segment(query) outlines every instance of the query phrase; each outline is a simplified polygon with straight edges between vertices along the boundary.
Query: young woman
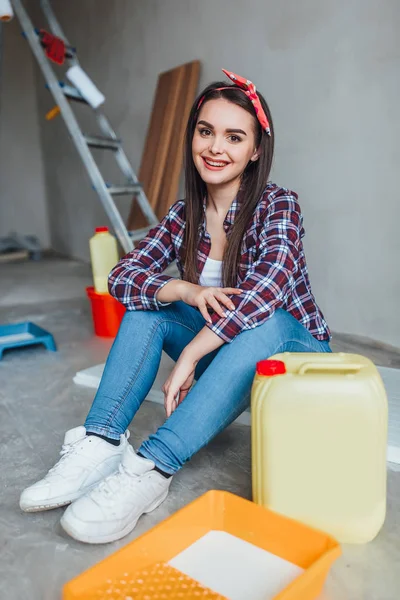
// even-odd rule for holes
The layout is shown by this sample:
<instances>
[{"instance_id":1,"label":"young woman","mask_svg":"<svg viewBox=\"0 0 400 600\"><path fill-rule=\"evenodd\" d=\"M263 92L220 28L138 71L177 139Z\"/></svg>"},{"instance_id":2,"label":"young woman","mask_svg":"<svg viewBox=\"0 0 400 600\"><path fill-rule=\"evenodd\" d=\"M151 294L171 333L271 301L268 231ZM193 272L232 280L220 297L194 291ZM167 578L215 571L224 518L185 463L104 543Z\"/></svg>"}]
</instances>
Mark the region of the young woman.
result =
<instances>
[{"instance_id":1,"label":"young woman","mask_svg":"<svg viewBox=\"0 0 400 600\"><path fill-rule=\"evenodd\" d=\"M109 355L101 383L84 425L66 432L60 459L42 480L26 489L21 495L20 506L27 513L70 504L60 521L66 532L78 540L91 543L112 542L130 533L140 516L158 507L167 496L172 477L190 458L248 408L256 362L279 352L329 352L330 331L311 291L302 242L304 232L297 194L268 181L275 143L272 122L267 104L251 82L224 70L232 83L217 82L207 86L194 103L187 126L185 156L186 198L174 204L160 224L150 230L146 238L116 265L109 277L109 291L128 308ZM154 383L163 350L177 363L163 386L167 421L139 447L137 454L128 442L128 427ZM176 258L180 279L171 278L162 272Z\"/></svg>"}]
</instances>

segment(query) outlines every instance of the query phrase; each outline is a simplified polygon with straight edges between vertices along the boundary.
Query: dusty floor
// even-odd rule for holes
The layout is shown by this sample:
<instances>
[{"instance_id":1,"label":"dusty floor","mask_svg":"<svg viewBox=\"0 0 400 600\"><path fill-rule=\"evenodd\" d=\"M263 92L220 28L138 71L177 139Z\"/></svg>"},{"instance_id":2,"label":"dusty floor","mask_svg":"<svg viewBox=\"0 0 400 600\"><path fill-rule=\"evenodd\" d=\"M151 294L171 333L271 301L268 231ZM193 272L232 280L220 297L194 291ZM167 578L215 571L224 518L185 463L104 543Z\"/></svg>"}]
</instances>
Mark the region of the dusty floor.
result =
<instances>
[{"instance_id":1,"label":"dusty floor","mask_svg":"<svg viewBox=\"0 0 400 600\"><path fill-rule=\"evenodd\" d=\"M76 262L52 259L36 263L0 264L0 324L30 320L52 332L58 345L58 353L50 353L41 348L7 352L0 364L0 453L2 466L0 476L0 600L55 600L60 598L63 583L91 566L204 492L212 488L225 489L250 499L250 427L233 425L202 451L174 478L170 496L160 509L141 519L135 531L121 542L98 547L84 545L74 541L64 534L59 525L62 509L31 515L20 513L17 500L22 489L42 476L57 458L64 432L68 429L82 423L92 400L93 391L73 385L72 378L76 371L104 361L111 343L93 337L90 315L83 288L90 283L90 272L87 266ZM321 600L398 600L400 591L400 526L400 472L388 471L388 513L384 528L374 542L364 546L345 546L330 575ZM365 340L355 342L350 336L336 336L334 349L369 354L380 365L400 367L400 352L377 346L372 349ZM163 407L145 402L131 427L132 438L134 446L163 420Z\"/></svg>"}]
</instances>

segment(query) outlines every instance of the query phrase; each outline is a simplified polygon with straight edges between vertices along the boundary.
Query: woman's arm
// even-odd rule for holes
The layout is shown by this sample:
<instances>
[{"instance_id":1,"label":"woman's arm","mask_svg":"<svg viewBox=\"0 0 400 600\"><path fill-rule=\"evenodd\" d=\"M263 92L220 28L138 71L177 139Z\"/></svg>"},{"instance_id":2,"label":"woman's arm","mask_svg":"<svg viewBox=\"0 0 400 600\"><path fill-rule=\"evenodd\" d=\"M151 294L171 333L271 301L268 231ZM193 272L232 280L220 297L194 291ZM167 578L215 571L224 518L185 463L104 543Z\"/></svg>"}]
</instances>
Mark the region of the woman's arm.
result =
<instances>
[{"instance_id":1,"label":"woman's arm","mask_svg":"<svg viewBox=\"0 0 400 600\"><path fill-rule=\"evenodd\" d=\"M181 354L172 371L162 388L164 395L164 403L167 416L168 418L178 405L184 400L193 384L196 366L201 358L224 344L223 340L211 331L208 327L204 327L186 347Z\"/></svg>"},{"instance_id":2,"label":"woman's arm","mask_svg":"<svg viewBox=\"0 0 400 600\"><path fill-rule=\"evenodd\" d=\"M157 296L157 300L159 303L166 304L181 300L182 291L184 288L186 282L179 279L173 279L167 283L158 291Z\"/></svg>"},{"instance_id":3,"label":"woman's arm","mask_svg":"<svg viewBox=\"0 0 400 600\"><path fill-rule=\"evenodd\" d=\"M220 347L226 342L206 326L205 326L185 348L182 353L185 359L192 361L196 365L201 358Z\"/></svg>"},{"instance_id":4,"label":"woman's arm","mask_svg":"<svg viewBox=\"0 0 400 600\"><path fill-rule=\"evenodd\" d=\"M269 206L262 219L263 226L259 235L258 258L248 270L245 279L240 283L241 295L230 297L234 306L234 310L228 311L226 317L222 318L217 314L211 314L212 322L207 326L226 342L231 342L241 332L259 326L273 315L276 309L284 305L291 291L298 266L299 246L302 233L302 217L296 194L282 189L271 201Z\"/></svg>"},{"instance_id":5,"label":"woman's arm","mask_svg":"<svg viewBox=\"0 0 400 600\"><path fill-rule=\"evenodd\" d=\"M178 201L170 208L168 213L160 223L150 230L148 234L135 249L122 258L112 270L108 278L109 292L129 310L158 310L157 294L167 283L175 279L163 273L167 266L176 258L173 237L180 226L180 222L183 218L184 208L184 201Z\"/></svg>"}]
</instances>

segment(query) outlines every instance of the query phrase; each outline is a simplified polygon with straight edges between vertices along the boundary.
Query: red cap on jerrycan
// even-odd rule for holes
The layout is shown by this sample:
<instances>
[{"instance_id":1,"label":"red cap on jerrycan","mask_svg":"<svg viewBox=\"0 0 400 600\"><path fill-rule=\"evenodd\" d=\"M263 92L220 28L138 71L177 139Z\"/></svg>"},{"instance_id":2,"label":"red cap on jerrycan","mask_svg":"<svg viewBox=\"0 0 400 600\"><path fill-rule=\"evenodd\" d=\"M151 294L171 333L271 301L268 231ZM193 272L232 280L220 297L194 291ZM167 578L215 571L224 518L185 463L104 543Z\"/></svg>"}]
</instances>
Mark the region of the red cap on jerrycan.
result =
<instances>
[{"instance_id":1,"label":"red cap on jerrycan","mask_svg":"<svg viewBox=\"0 0 400 600\"><path fill-rule=\"evenodd\" d=\"M109 230L107 226L102 226L100 227L96 227L95 229L95 233L108 232Z\"/></svg>"},{"instance_id":2,"label":"red cap on jerrycan","mask_svg":"<svg viewBox=\"0 0 400 600\"><path fill-rule=\"evenodd\" d=\"M256 374L264 376L270 376L281 375L286 373L286 367L284 362L279 360L263 360L258 362L257 361L256 370Z\"/></svg>"}]
</instances>

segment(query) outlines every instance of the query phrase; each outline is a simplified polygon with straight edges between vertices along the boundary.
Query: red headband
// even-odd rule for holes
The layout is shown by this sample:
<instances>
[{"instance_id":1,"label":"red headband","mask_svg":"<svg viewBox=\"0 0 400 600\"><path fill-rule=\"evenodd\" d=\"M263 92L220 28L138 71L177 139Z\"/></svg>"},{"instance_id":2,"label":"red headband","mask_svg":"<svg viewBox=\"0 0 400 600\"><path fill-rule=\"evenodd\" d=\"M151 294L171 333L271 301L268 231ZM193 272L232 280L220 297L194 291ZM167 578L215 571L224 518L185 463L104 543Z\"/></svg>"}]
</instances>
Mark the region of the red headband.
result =
<instances>
[{"instance_id":1,"label":"red headband","mask_svg":"<svg viewBox=\"0 0 400 600\"><path fill-rule=\"evenodd\" d=\"M260 100L256 92L256 87L252 82L224 69L222 69L225 75L235 83L241 91L243 91L253 104L257 117L264 131L269 135L271 135L270 126L268 119L261 104ZM199 110L206 96L202 96L196 109ZM227 87L218 88L214 90L209 91L218 91L226 89L232 89L232 85Z\"/></svg>"}]
</instances>

